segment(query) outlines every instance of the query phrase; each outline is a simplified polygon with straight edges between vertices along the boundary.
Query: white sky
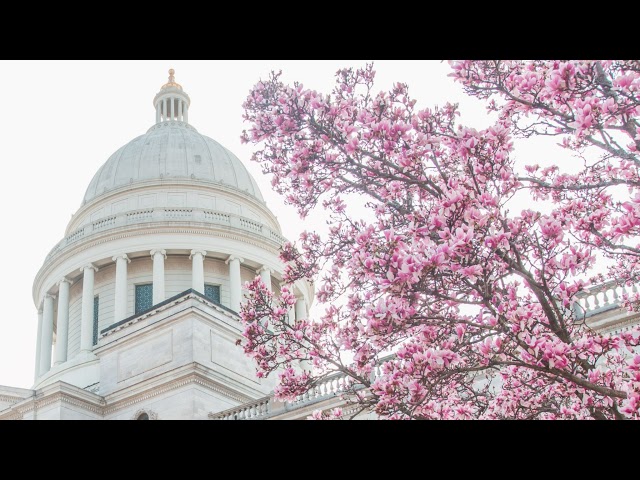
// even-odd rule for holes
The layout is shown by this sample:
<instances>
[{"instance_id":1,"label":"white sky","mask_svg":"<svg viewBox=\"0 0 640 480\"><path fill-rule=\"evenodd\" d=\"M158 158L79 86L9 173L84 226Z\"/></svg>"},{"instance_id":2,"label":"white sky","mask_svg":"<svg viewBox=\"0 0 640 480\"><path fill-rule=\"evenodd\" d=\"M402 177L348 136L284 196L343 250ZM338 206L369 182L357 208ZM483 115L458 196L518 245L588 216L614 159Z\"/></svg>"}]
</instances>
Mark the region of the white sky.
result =
<instances>
[{"instance_id":1,"label":"white sky","mask_svg":"<svg viewBox=\"0 0 640 480\"><path fill-rule=\"evenodd\" d=\"M154 124L153 97L167 80L169 67L176 69L176 80L190 96L192 102L189 113L190 123L200 132L215 139L242 159L258 184L268 205L277 214L286 238L295 239L303 228L313 229L313 217L303 224L292 207L286 206L272 190L268 179L262 175L259 165L249 161L253 147L239 143L241 131L249 126L242 121L242 105L251 87L272 70L282 69L284 82L300 81L307 87L327 93L333 88L335 70L349 66L364 66L366 61L168 61L0 61L0 90L3 100L0 114L2 185L0 189L1 245L3 273L0 277L1 306L0 325L0 385L28 388L33 384L37 321L37 311L31 295L32 282L50 249L62 238L71 215L78 209L90 180L112 153ZM375 61L377 90L388 89L396 81L408 82L411 96L417 99L419 108L450 102L459 102L462 122L480 129L490 124L483 103L464 94L461 87L448 77L449 65L438 61ZM547 163L540 160L558 153L551 140L529 143L516 154L527 163Z\"/></svg>"}]
</instances>

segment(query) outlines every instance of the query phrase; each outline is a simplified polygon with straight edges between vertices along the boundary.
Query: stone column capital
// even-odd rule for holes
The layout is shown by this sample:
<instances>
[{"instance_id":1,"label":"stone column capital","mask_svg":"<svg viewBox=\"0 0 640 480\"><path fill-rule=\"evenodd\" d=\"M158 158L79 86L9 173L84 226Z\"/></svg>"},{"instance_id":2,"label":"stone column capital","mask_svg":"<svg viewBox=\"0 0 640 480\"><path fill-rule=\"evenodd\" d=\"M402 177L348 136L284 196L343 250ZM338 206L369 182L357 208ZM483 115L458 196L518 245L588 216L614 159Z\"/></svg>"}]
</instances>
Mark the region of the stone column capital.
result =
<instances>
[{"instance_id":1,"label":"stone column capital","mask_svg":"<svg viewBox=\"0 0 640 480\"><path fill-rule=\"evenodd\" d=\"M95 271L96 273L98 270L98 269L94 264L90 263L86 265L80 268L80 269L83 273L85 270L89 270L91 269Z\"/></svg>"},{"instance_id":2,"label":"stone column capital","mask_svg":"<svg viewBox=\"0 0 640 480\"><path fill-rule=\"evenodd\" d=\"M61 286L61 284L65 283L69 283L67 284L71 285L72 281L66 277L62 277L57 283L58 286Z\"/></svg>"},{"instance_id":3,"label":"stone column capital","mask_svg":"<svg viewBox=\"0 0 640 480\"><path fill-rule=\"evenodd\" d=\"M48 293L44 295L44 298L45 300L51 298L49 299L55 300L56 296L57 295L53 294Z\"/></svg>"},{"instance_id":4,"label":"stone column capital","mask_svg":"<svg viewBox=\"0 0 640 480\"><path fill-rule=\"evenodd\" d=\"M126 253L124 254L117 255L112 257L112 261L117 262L118 259L122 258L126 260L129 264L131 261L127 255Z\"/></svg>"},{"instance_id":5,"label":"stone column capital","mask_svg":"<svg viewBox=\"0 0 640 480\"><path fill-rule=\"evenodd\" d=\"M206 256L207 252L205 250L193 249L190 254L189 259L192 259L194 255L199 254L201 254L203 257Z\"/></svg>"},{"instance_id":6,"label":"stone column capital","mask_svg":"<svg viewBox=\"0 0 640 480\"><path fill-rule=\"evenodd\" d=\"M161 249L152 249L150 252L151 257L156 256L154 255L158 253L161 254L165 260L167 256L166 251L167 250Z\"/></svg>"},{"instance_id":7,"label":"stone column capital","mask_svg":"<svg viewBox=\"0 0 640 480\"><path fill-rule=\"evenodd\" d=\"M262 274L263 272L267 272L271 273L272 271L272 269L268 267L263 265L263 266L256 270L256 274Z\"/></svg>"},{"instance_id":8,"label":"stone column capital","mask_svg":"<svg viewBox=\"0 0 640 480\"><path fill-rule=\"evenodd\" d=\"M225 260L225 264L230 264L228 263L234 260L238 260L240 263L244 263L245 260L243 258L232 254Z\"/></svg>"}]
</instances>

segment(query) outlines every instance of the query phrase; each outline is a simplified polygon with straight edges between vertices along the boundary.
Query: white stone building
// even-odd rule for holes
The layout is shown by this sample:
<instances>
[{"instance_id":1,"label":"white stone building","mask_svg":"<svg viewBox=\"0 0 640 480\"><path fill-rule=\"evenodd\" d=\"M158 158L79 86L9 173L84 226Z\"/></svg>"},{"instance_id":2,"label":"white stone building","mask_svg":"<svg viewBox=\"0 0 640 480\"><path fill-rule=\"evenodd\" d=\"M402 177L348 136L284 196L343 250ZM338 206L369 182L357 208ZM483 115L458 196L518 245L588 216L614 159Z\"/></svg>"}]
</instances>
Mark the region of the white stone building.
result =
<instances>
[{"instance_id":1,"label":"white stone building","mask_svg":"<svg viewBox=\"0 0 640 480\"><path fill-rule=\"evenodd\" d=\"M346 404L341 397L345 379L340 375L330 377L293 403L273 402L273 380L256 378L253 364L236 342L242 338L238 313L242 299L242 284L258 275L277 294L283 268L277 252L284 241L278 220L266 206L255 182L240 160L216 141L197 132L188 122L190 99L170 73L169 80L154 98L155 123L148 131L117 150L97 172L88 187L82 204L67 226L65 237L51 250L33 282L33 298L38 320L37 353L33 388L25 389L0 386L0 419L305 419L314 409L327 409ZM620 309L617 302L621 288L607 283L585 294L579 305L593 328L618 332L637 322L637 316ZM304 319L313 300L313 286L302 282L295 285L297 304L291 314Z\"/></svg>"},{"instance_id":2,"label":"white stone building","mask_svg":"<svg viewBox=\"0 0 640 480\"><path fill-rule=\"evenodd\" d=\"M238 314L244 283L258 275L277 293L283 268L277 252L284 240L277 218L267 207L253 178L236 156L214 140L199 133L188 121L190 98L175 80L171 69L169 80L154 97L155 124L145 133L120 148L101 167L89 185L81 206L68 224L64 238L51 250L35 279L32 290L38 321L36 371L32 389L0 388L0 419L206 419L211 414L267 396L273 389L272 381L256 378L254 366L236 343L242 337ZM294 315L305 317L314 295L312 286L303 282L294 286L298 299Z\"/></svg>"}]
</instances>

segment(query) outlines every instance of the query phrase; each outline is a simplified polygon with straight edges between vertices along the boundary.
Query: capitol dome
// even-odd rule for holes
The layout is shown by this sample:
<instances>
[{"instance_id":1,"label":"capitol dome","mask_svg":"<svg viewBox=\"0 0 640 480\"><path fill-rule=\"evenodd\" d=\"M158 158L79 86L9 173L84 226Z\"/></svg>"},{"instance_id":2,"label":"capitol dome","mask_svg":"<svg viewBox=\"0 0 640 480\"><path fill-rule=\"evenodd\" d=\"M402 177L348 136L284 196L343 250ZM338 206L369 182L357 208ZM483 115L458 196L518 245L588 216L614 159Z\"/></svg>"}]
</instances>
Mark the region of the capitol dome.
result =
<instances>
[{"instance_id":1,"label":"capitol dome","mask_svg":"<svg viewBox=\"0 0 640 480\"><path fill-rule=\"evenodd\" d=\"M137 137L116 151L98 171L88 186L84 199L84 204L99 196L123 186L130 186L138 182L184 178L204 182L227 185L263 201L263 198L255 181L241 162L235 155L214 140L197 132L195 128L184 122L161 122L150 128L146 134Z\"/></svg>"},{"instance_id":2,"label":"capitol dome","mask_svg":"<svg viewBox=\"0 0 640 480\"><path fill-rule=\"evenodd\" d=\"M216 141L199 133L189 122L190 99L170 72L169 80L154 97L155 124L112 154L91 180L79 209L73 214L63 237L50 251L35 278L32 291L38 314L38 338L34 385L38 388L61 381L105 396L154 377L165 368L168 381L176 378L174 369L203 365L217 380L231 378L237 399L262 398L269 390L270 384L255 380L247 359L236 344L242 330L239 315L247 284L259 276L268 289L279 295L284 267L279 255L285 240L276 216L269 210L256 183L240 160ZM291 318L305 319L313 297L313 286L298 280L293 291L297 299ZM141 344L160 335L153 345L136 347L138 331ZM183 302L189 302L190 316L185 317ZM206 344L210 351L205 355L200 347ZM182 321L184 330L173 330Z\"/></svg>"}]
</instances>

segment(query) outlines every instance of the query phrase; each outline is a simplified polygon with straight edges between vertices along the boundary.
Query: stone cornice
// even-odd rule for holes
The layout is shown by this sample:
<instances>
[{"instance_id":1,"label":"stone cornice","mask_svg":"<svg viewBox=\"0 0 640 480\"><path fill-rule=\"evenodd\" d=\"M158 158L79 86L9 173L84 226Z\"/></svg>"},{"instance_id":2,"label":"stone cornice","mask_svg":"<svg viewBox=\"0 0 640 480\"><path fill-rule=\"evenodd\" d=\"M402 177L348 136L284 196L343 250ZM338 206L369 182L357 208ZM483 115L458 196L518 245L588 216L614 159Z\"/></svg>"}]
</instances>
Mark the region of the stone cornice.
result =
<instances>
[{"instance_id":1,"label":"stone cornice","mask_svg":"<svg viewBox=\"0 0 640 480\"><path fill-rule=\"evenodd\" d=\"M109 415L136 404L188 385L198 385L220 394L241 404L254 400L249 396L241 393L207 376L208 369L195 362L177 369L185 371L167 382L148 384L144 390L129 394L125 391L110 395L106 398L93 394L96 398L92 401L74 394L72 390L76 388L61 382L46 387L47 393L38 393L35 398L29 397L0 413L0 420L21 419L28 413L35 410L36 416L38 410L57 402L69 404L101 416ZM164 373L167 376L172 376L176 374L175 370ZM124 397L114 401L108 399L113 396ZM92 395L87 392L81 391L86 395ZM144 409L148 414L151 410Z\"/></svg>"},{"instance_id":2,"label":"stone cornice","mask_svg":"<svg viewBox=\"0 0 640 480\"><path fill-rule=\"evenodd\" d=\"M35 396L30 396L11 406L8 411L0 413L0 420L7 419L22 419L28 412L35 411L36 419L38 410L57 402L64 403L92 412L98 415L103 415L104 404L104 398L63 382L59 381L45 387L35 392Z\"/></svg>"},{"instance_id":3,"label":"stone cornice","mask_svg":"<svg viewBox=\"0 0 640 480\"><path fill-rule=\"evenodd\" d=\"M240 319L239 315L235 312L221 305L215 303L194 290L190 289L164 301L145 312L132 316L107 327L100 332L100 338L103 338L114 334L114 333L148 318L186 301L192 299L204 304L216 310L225 316L228 316L239 323Z\"/></svg>"},{"instance_id":4,"label":"stone cornice","mask_svg":"<svg viewBox=\"0 0 640 480\"><path fill-rule=\"evenodd\" d=\"M221 394L240 403L246 403L252 400L252 398L234 390L217 381L207 377L199 371L200 364L194 363L187 365L189 371L167 382L160 385L151 385L143 391L134 394L125 398L111 402L108 395L107 400L107 404L104 410L104 415L109 415L118 411L176 389L192 384L199 385ZM175 371L169 371L163 375L173 375ZM121 397L121 391L116 394Z\"/></svg>"},{"instance_id":5,"label":"stone cornice","mask_svg":"<svg viewBox=\"0 0 640 480\"><path fill-rule=\"evenodd\" d=\"M118 188L99 195L79 208L65 231L65 235L69 234L72 230L68 228L74 224L74 218L79 218L89 210L96 207L101 203L106 203L115 197L119 196L123 193L127 195L137 190L145 191L165 190L169 187L185 187L205 193L211 193L211 187L215 188L239 201L247 202L251 206L260 210L265 216L269 217L280 230L279 222L273 213L268 208L265 202L261 202L251 194L227 184L197 179L185 178L181 179L175 178L166 178L161 180L157 179L144 180L136 182L133 184L124 185Z\"/></svg>"},{"instance_id":6,"label":"stone cornice","mask_svg":"<svg viewBox=\"0 0 640 480\"><path fill-rule=\"evenodd\" d=\"M46 260L36 275L32 290L33 300L37 302L37 293L40 287L40 283L58 266L83 251L99 245L130 237L147 236L152 240L154 235L163 234L190 234L229 239L257 247L277 257L279 253L280 245L274 241L246 230L215 224L204 224L196 222L173 222L169 225L165 222L151 222L144 224L129 225L95 233L58 251L54 256Z\"/></svg>"},{"instance_id":7,"label":"stone cornice","mask_svg":"<svg viewBox=\"0 0 640 480\"><path fill-rule=\"evenodd\" d=\"M13 404L17 403L25 399L24 398L24 397L5 395L7 394L0 394L0 402L9 402Z\"/></svg>"}]
</instances>

